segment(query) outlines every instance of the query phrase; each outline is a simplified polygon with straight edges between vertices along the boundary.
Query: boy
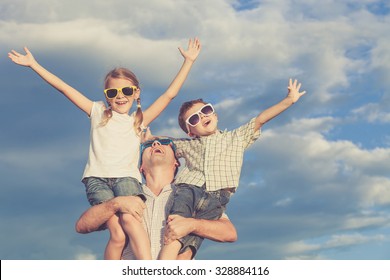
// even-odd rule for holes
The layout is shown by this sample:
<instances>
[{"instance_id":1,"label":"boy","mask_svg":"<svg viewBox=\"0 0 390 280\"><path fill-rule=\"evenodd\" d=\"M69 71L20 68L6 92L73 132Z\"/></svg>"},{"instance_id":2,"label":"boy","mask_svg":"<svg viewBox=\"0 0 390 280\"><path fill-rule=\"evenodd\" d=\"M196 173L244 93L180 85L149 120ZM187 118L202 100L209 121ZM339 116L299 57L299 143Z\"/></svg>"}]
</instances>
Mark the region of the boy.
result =
<instances>
[{"instance_id":1,"label":"boy","mask_svg":"<svg viewBox=\"0 0 390 280\"><path fill-rule=\"evenodd\" d=\"M264 124L284 111L297 101L306 91L299 92L301 84L290 79L287 96L280 102L264 111L247 123L232 131L221 131L217 129L218 119L214 109L210 103L206 103L201 99L185 102L180 109L179 118L179 126L193 139L178 139L174 140L177 147L176 156L185 159L186 165L176 179L175 183L178 187L174 199L174 204L170 212L171 215L179 215L187 218L192 217L199 219L218 219L223 212L231 194L235 192L238 186L244 151L259 137L261 128ZM182 253L191 248L193 257L204 238L191 234L165 245L160 253L159 259L176 259L178 253Z\"/></svg>"}]
</instances>

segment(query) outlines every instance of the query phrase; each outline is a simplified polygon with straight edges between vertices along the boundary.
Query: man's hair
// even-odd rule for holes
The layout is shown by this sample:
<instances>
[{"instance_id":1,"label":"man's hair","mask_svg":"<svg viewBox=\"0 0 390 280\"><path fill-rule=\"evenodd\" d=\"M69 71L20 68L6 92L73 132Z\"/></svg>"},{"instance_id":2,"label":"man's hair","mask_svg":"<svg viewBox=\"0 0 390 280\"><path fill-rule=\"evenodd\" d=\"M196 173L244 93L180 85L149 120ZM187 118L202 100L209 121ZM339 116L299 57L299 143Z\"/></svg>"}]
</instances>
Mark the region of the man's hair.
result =
<instances>
[{"instance_id":1,"label":"man's hair","mask_svg":"<svg viewBox=\"0 0 390 280\"><path fill-rule=\"evenodd\" d=\"M184 118L184 116L190 108L191 108L196 104L200 103L204 104L208 104L202 99L201 98L199 99L193 100L185 102L181 105L179 113L178 120L179 125L184 132L188 134L189 132L187 129L186 121Z\"/></svg>"}]
</instances>

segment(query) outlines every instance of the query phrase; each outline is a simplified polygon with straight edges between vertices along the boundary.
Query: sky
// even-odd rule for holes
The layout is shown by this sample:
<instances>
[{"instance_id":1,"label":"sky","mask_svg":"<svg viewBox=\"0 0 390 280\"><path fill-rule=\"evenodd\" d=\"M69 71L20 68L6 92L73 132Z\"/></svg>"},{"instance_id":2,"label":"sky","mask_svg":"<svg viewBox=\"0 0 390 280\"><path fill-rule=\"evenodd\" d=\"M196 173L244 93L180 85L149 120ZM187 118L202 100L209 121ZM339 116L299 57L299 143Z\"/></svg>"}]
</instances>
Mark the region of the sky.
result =
<instances>
[{"instance_id":1,"label":"sky","mask_svg":"<svg viewBox=\"0 0 390 280\"><path fill-rule=\"evenodd\" d=\"M9 60L7 53L13 49L22 52L27 45L39 63L93 100L103 100L103 80L106 73L114 67L123 66L133 70L141 82L143 108L147 107L167 88L183 62L177 47L186 47L189 38L200 37L202 49L180 94L151 125L153 134L186 137L177 124L177 116L180 105L187 100L201 98L214 104L219 117L219 129L234 129L286 97L289 78L298 79L306 93L298 102L264 126L260 138L246 151L238 190L228 205L227 214L237 229L239 239L233 243L204 242L196 259L277 260L371 260L390 259L390 111L390 2L383 0L252 0L170 0L122 1L0 0L0 80L2 96L0 100L0 168L1 182L0 211L0 259L30 260L39 259L102 259L108 236L108 231L83 235L75 232L74 226L81 213L89 207L81 179L87 156L89 141L89 120L87 116L37 76L31 69L16 65Z\"/></svg>"}]
</instances>

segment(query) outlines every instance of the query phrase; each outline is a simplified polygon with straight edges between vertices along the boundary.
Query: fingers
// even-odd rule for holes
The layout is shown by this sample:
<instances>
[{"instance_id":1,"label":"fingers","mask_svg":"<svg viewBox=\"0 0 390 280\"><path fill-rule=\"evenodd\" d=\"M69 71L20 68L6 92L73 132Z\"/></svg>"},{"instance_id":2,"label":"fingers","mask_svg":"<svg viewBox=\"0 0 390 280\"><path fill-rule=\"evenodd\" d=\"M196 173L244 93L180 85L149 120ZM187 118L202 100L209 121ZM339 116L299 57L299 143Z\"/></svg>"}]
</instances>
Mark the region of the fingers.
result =
<instances>
[{"instance_id":1,"label":"fingers","mask_svg":"<svg viewBox=\"0 0 390 280\"><path fill-rule=\"evenodd\" d=\"M145 208L141 206L143 205L141 205L137 206L133 211L135 212L131 213L136 219L137 220L140 222L142 222L143 218L143 209Z\"/></svg>"},{"instance_id":2,"label":"fingers","mask_svg":"<svg viewBox=\"0 0 390 280\"><path fill-rule=\"evenodd\" d=\"M146 208L146 204L144 203L140 197L137 198L139 198L139 202L137 203L136 204L135 209L138 214L142 216L143 214L144 209Z\"/></svg>"},{"instance_id":3,"label":"fingers","mask_svg":"<svg viewBox=\"0 0 390 280\"><path fill-rule=\"evenodd\" d=\"M134 214L133 215L133 216L137 221L141 223L142 221L142 215L138 214L140 213L136 213Z\"/></svg>"},{"instance_id":4,"label":"fingers","mask_svg":"<svg viewBox=\"0 0 390 280\"><path fill-rule=\"evenodd\" d=\"M188 42L188 44L187 48L190 49L191 48L193 43L192 42L192 38L190 38Z\"/></svg>"},{"instance_id":5,"label":"fingers","mask_svg":"<svg viewBox=\"0 0 390 280\"><path fill-rule=\"evenodd\" d=\"M201 48L200 40L196 37L195 36L194 43L193 44L194 48L199 49Z\"/></svg>"},{"instance_id":6,"label":"fingers","mask_svg":"<svg viewBox=\"0 0 390 280\"><path fill-rule=\"evenodd\" d=\"M296 88L297 86L297 82L298 82L296 78L294 81L294 83L290 77L289 82L289 88L292 87Z\"/></svg>"},{"instance_id":7,"label":"fingers","mask_svg":"<svg viewBox=\"0 0 390 280\"><path fill-rule=\"evenodd\" d=\"M200 40L196 37L192 38L194 39L190 38L188 44L188 49L195 49L199 50L201 47ZM180 51L180 48L179 49Z\"/></svg>"},{"instance_id":8,"label":"fingers","mask_svg":"<svg viewBox=\"0 0 390 280\"><path fill-rule=\"evenodd\" d=\"M164 244L166 245L172 242L177 239L177 236L173 230L171 230L169 226L166 226L164 236Z\"/></svg>"},{"instance_id":9,"label":"fingers","mask_svg":"<svg viewBox=\"0 0 390 280\"><path fill-rule=\"evenodd\" d=\"M301 83L300 83L296 86L296 90L299 92L301 85Z\"/></svg>"},{"instance_id":10,"label":"fingers","mask_svg":"<svg viewBox=\"0 0 390 280\"><path fill-rule=\"evenodd\" d=\"M183 48L179 47L178 46L179 51L183 56L184 52Z\"/></svg>"},{"instance_id":11,"label":"fingers","mask_svg":"<svg viewBox=\"0 0 390 280\"><path fill-rule=\"evenodd\" d=\"M144 142L150 140L152 137L152 135L149 127L148 127L142 131L141 136L141 142Z\"/></svg>"},{"instance_id":12,"label":"fingers","mask_svg":"<svg viewBox=\"0 0 390 280\"><path fill-rule=\"evenodd\" d=\"M17 57L23 56L24 55L14 50L10 50L12 51L8 54L11 54ZM30 51L26 48L28 47L24 47L24 49L26 53L26 54L30 54Z\"/></svg>"},{"instance_id":13,"label":"fingers","mask_svg":"<svg viewBox=\"0 0 390 280\"><path fill-rule=\"evenodd\" d=\"M10 50L12 51L8 53L8 56L11 57L18 57L22 55L14 50Z\"/></svg>"},{"instance_id":14,"label":"fingers","mask_svg":"<svg viewBox=\"0 0 390 280\"><path fill-rule=\"evenodd\" d=\"M179 216L177 215L169 215L167 219L167 223L171 222L172 221Z\"/></svg>"},{"instance_id":15,"label":"fingers","mask_svg":"<svg viewBox=\"0 0 390 280\"><path fill-rule=\"evenodd\" d=\"M298 81L296 78L293 82L292 80L290 77L289 81L289 85L288 87L289 91L295 89L298 93L301 87L301 83L298 83Z\"/></svg>"}]
</instances>

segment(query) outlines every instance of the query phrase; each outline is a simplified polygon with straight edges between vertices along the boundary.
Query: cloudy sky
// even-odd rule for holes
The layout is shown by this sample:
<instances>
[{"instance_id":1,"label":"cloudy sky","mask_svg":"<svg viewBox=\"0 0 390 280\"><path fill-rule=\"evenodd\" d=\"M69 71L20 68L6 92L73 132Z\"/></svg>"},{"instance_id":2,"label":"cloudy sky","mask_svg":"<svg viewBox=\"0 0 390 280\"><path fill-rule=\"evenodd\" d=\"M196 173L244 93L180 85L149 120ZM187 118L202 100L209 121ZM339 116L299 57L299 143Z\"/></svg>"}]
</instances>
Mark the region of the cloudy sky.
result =
<instances>
[{"instance_id":1,"label":"cloudy sky","mask_svg":"<svg viewBox=\"0 0 390 280\"><path fill-rule=\"evenodd\" d=\"M20 51L27 45L40 63L93 100L102 100L103 77L113 67L124 66L133 70L142 82L142 103L146 107L165 90L181 65L182 59L177 47L186 47L188 38L198 36L202 42L202 51L179 95L150 127L155 134L185 136L177 124L178 109L183 101L200 97L215 104L219 117L221 129L234 129L286 96L288 78L298 78L307 94L296 104L264 126L261 137L246 153L239 189L230 202L227 213L238 230L239 241L231 244L204 242L197 259L390 259L390 137L389 132L390 78L390 6L388 1L366 0L212 0L81 1L41 0L2 0L0 4L0 78L3 97L0 101L0 172L1 176L0 219L0 259L101 259L108 237L107 231L82 235L75 233L74 225L81 213L89 207L80 179L86 162L89 139L89 120L84 114L44 82L30 69L14 65L6 55L12 48Z\"/></svg>"}]
</instances>

